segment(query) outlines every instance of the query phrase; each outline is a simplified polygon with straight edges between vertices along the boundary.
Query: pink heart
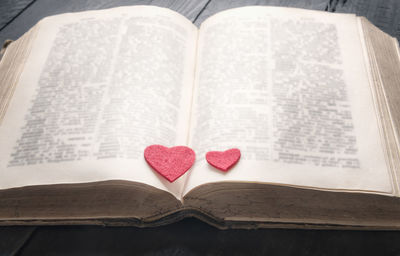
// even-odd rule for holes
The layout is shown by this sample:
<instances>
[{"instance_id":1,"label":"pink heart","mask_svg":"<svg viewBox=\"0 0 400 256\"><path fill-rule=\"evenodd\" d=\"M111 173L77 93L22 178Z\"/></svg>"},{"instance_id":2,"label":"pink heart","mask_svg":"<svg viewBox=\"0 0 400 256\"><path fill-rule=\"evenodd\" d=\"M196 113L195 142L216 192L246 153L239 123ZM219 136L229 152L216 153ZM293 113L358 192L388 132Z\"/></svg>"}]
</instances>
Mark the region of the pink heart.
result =
<instances>
[{"instance_id":1,"label":"pink heart","mask_svg":"<svg viewBox=\"0 0 400 256\"><path fill-rule=\"evenodd\" d=\"M226 172L227 171L231 168L239 161L241 154L239 149L235 148L234 149L230 149L222 152L220 151L213 151L207 152L206 157L207 162L211 165L218 169Z\"/></svg>"},{"instance_id":2,"label":"pink heart","mask_svg":"<svg viewBox=\"0 0 400 256\"><path fill-rule=\"evenodd\" d=\"M169 148L161 145L152 145L145 148L144 155L145 159L150 166L161 175L169 181L172 182L174 181L188 171L194 163L195 159L195 152L188 147L184 146L177 146Z\"/></svg>"}]
</instances>

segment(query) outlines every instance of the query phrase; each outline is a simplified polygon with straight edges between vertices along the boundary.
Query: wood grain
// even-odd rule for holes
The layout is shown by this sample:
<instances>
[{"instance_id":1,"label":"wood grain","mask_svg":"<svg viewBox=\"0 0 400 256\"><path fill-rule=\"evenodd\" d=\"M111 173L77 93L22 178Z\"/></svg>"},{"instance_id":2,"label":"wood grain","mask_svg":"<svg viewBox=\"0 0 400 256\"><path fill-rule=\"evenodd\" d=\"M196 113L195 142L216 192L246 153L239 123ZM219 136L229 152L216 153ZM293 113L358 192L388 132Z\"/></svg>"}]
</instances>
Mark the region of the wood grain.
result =
<instances>
[{"instance_id":1,"label":"wood grain","mask_svg":"<svg viewBox=\"0 0 400 256\"><path fill-rule=\"evenodd\" d=\"M26 243L36 229L36 227L0 227L0 255L15 255Z\"/></svg>"},{"instance_id":2,"label":"wood grain","mask_svg":"<svg viewBox=\"0 0 400 256\"><path fill-rule=\"evenodd\" d=\"M329 9L328 6L327 0L303 0L299 1L283 0L250 0L246 1L230 0L217 0L219 1L214 0L209 2L209 3L195 22L196 25L200 25L205 19L217 13L228 9L246 6L256 5L265 6L279 6L301 8L325 11Z\"/></svg>"},{"instance_id":3,"label":"wood grain","mask_svg":"<svg viewBox=\"0 0 400 256\"><path fill-rule=\"evenodd\" d=\"M6 26L15 18L27 8L28 8L30 4L31 4L36 0L16 0L18 1L12 0L4 0L0 1L0 30L1 30Z\"/></svg>"},{"instance_id":4,"label":"wood grain","mask_svg":"<svg viewBox=\"0 0 400 256\"><path fill-rule=\"evenodd\" d=\"M190 1L180 0L130 0L98 0L94 1L90 0L73 0L65 1L43 0L37 0L26 9L26 10L0 31L0 40L1 44L7 39L11 39L16 40L33 26L41 19L48 16L70 12L77 12L91 10L96 10L122 6L141 5L152 5L169 8L180 13L193 21L207 2L207 0ZM0 0L0 9L9 7L9 5L4 5ZM14 2L22 1L23 0L18 0Z\"/></svg>"},{"instance_id":5,"label":"wood grain","mask_svg":"<svg viewBox=\"0 0 400 256\"><path fill-rule=\"evenodd\" d=\"M391 35L400 39L400 1L396 0L388 0L384 1L356 0L351 1L341 0L301 0L297 1L287 0L249 0L245 1L235 0L202 0L196 1L174 0L99 0L95 1L91 0L74 0L64 1L42 0L5 0L0 2L0 42L4 42L7 39L17 39L42 18L53 15L69 12L74 12L103 9L121 6L136 5L152 5L169 8L178 12L185 16L197 25L199 25L208 17L221 11L232 8L245 6L256 5L281 6L336 12L349 13L355 13L358 15L367 17L372 23ZM8 24L1 30L1 24ZM18 13L22 10L25 10L20 14ZM23 9L28 5L28 9Z\"/></svg>"},{"instance_id":6,"label":"wood grain","mask_svg":"<svg viewBox=\"0 0 400 256\"><path fill-rule=\"evenodd\" d=\"M219 230L196 219L185 219L180 222L162 227L146 229L121 227L113 227L109 228L85 226L73 227L63 226L41 227L19 253L20 256L33 255L231 255L336 255L340 256L347 255L396 255L400 250L400 233L396 232L328 231L277 229L243 230Z\"/></svg>"},{"instance_id":7,"label":"wood grain","mask_svg":"<svg viewBox=\"0 0 400 256\"><path fill-rule=\"evenodd\" d=\"M392 36L396 37L399 42L400 40L400 1L396 0L354 0L350 1L340 0L336 0L334 6L334 10L337 12L350 13L354 13L360 16L364 16L372 23L379 28Z\"/></svg>"}]
</instances>

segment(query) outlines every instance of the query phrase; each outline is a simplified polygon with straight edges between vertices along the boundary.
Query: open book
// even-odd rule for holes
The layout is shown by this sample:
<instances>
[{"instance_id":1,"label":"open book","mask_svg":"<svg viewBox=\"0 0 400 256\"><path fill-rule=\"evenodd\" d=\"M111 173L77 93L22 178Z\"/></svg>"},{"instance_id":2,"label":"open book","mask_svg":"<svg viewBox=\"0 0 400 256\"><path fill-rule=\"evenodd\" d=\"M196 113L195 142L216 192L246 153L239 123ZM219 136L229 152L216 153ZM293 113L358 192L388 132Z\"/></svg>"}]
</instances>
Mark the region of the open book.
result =
<instances>
[{"instance_id":1,"label":"open book","mask_svg":"<svg viewBox=\"0 0 400 256\"><path fill-rule=\"evenodd\" d=\"M137 6L52 16L42 20L23 36L7 48L0 64L0 219L2 224L81 223L148 226L168 223L187 216L195 216L221 228L278 226L400 229L400 195L399 188L400 166L398 138L400 119L400 55L397 41L372 25L364 18L349 14L337 14L280 7L243 7L222 12L207 19L199 29L183 16L168 9L144 6ZM171 184L152 170L143 157L144 148L153 144L168 146L187 145L196 152L196 162L188 172ZM238 147L243 154L239 163L226 174L207 164L204 154L211 150L224 150Z\"/></svg>"}]
</instances>

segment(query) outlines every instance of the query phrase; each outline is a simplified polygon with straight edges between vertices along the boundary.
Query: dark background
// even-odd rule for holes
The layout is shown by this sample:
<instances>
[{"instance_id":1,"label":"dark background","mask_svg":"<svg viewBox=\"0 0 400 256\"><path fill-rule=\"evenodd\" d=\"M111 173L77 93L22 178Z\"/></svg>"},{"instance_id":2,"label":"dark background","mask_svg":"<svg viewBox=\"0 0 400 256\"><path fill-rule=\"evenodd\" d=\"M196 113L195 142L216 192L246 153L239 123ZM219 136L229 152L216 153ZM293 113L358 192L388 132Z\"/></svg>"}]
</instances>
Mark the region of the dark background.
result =
<instances>
[{"instance_id":1,"label":"dark background","mask_svg":"<svg viewBox=\"0 0 400 256\"><path fill-rule=\"evenodd\" d=\"M381 255L400 255L400 232L392 231L356 231L268 229L248 230L219 230L196 219L189 218L176 223L156 228L81 226L60 226L0 227L0 255L224 255ZM182 14L197 25L211 15L226 9L250 5L287 6L333 12L355 13L360 16L364 16L387 33L400 39L400 0L279 0L261 1L251 0L247 1L231 0L202 0L194 1L173 0L135 1L121 0L115 1L105 0L0 0L0 43L7 39L17 39L43 17L62 13L109 8L119 6L140 4L167 7Z\"/></svg>"}]
</instances>

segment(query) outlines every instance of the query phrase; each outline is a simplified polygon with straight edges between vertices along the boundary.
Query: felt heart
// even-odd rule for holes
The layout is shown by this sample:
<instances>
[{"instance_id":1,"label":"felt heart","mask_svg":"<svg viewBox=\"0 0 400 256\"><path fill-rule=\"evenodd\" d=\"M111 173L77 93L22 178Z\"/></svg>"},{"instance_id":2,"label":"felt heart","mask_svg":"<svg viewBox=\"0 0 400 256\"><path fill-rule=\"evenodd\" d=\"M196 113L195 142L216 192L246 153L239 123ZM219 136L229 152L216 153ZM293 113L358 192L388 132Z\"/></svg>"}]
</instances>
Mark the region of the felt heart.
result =
<instances>
[{"instance_id":1,"label":"felt heart","mask_svg":"<svg viewBox=\"0 0 400 256\"><path fill-rule=\"evenodd\" d=\"M144 155L145 159L150 166L161 175L169 181L172 182L181 176L190 169L193 164L195 160L195 152L188 147L184 146L178 146L169 148L161 145L152 145L145 148Z\"/></svg>"},{"instance_id":2,"label":"felt heart","mask_svg":"<svg viewBox=\"0 0 400 256\"><path fill-rule=\"evenodd\" d=\"M220 152L222 151L213 151L207 152L206 157L207 162L211 165L218 169L226 172L227 171L232 167L239 161L241 154L239 149L235 148Z\"/></svg>"}]
</instances>

